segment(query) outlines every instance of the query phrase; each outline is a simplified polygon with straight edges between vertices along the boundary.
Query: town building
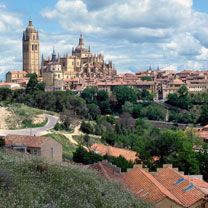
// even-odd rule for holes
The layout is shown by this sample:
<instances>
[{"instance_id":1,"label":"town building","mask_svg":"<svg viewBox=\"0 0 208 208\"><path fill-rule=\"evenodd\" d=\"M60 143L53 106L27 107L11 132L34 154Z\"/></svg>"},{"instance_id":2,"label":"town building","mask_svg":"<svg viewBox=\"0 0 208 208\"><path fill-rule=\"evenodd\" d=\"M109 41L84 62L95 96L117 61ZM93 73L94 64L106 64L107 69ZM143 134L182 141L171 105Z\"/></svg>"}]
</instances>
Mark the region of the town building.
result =
<instances>
[{"instance_id":1,"label":"town building","mask_svg":"<svg viewBox=\"0 0 208 208\"><path fill-rule=\"evenodd\" d=\"M27 83L29 79L27 76L27 72L26 71L22 71L14 70L15 71L10 71L6 73L6 82L11 83L19 83L19 84L23 83Z\"/></svg>"},{"instance_id":2,"label":"town building","mask_svg":"<svg viewBox=\"0 0 208 208\"><path fill-rule=\"evenodd\" d=\"M53 139L48 137L32 136L9 135L8 135L5 138L5 146L8 148L19 151L19 152L28 153L34 156L39 156L47 159L52 160L59 162L63 161L62 160L62 145L58 142Z\"/></svg>"},{"instance_id":3,"label":"town building","mask_svg":"<svg viewBox=\"0 0 208 208\"><path fill-rule=\"evenodd\" d=\"M202 176L191 176L185 175L176 168L173 168L172 165L163 165L163 168L158 168L156 172L149 172L148 169L143 168L142 165L135 165L131 170L130 168L127 172L121 173L121 169L120 169L110 163L106 161L102 161L89 166L90 168L94 169L107 179L114 180L118 182L128 189L137 197L141 200L143 200L153 205L154 207L159 208L208 208L208 183L202 180Z\"/></svg>"},{"instance_id":4,"label":"town building","mask_svg":"<svg viewBox=\"0 0 208 208\"><path fill-rule=\"evenodd\" d=\"M196 70L184 70L179 72L171 70L161 70L159 67L154 71L150 65L149 70L142 70L136 73L131 73L117 74L117 70L113 66L112 61L106 62L103 54L93 54L90 47L86 47L82 34L80 35L77 47L73 47L71 52L62 56L56 54L55 49L54 49L51 57L47 58L42 57L41 66L40 63L40 45L39 34L33 25L31 19L26 29L23 33L22 45L23 67L23 71L11 71L6 74L6 82L11 83L13 82L21 85L21 87L25 87L29 79L26 74L37 73L39 81L43 81L46 85L46 91L72 90L79 93L87 87L95 87L99 90L104 90L111 93L114 87L119 86L126 86L142 90L147 90L153 94L155 100L166 100L170 93L176 93L181 86L186 85L190 93L208 92L208 71Z\"/></svg>"}]
</instances>

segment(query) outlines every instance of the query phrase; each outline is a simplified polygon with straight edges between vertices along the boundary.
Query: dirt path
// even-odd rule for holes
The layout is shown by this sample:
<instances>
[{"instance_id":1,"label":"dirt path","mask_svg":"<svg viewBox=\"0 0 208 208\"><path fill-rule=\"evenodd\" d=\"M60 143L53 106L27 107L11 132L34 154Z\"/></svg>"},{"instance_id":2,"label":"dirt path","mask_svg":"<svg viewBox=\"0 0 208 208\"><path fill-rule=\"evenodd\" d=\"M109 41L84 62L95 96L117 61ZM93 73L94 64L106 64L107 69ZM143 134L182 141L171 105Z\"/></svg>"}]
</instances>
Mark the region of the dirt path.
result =
<instances>
[{"instance_id":1,"label":"dirt path","mask_svg":"<svg viewBox=\"0 0 208 208\"><path fill-rule=\"evenodd\" d=\"M77 141L73 139L73 136L79 136L84 135L83 132L80 131L80 124L78 125L74 128L74 132L72 133L63 133L61 134L68 138L71 143L77 145L79 145Z\"/></svg>"},{"instance_id":2,"label":"dirt path","mask_svg":"<svg viewBox=\"0 0 208 208\"><path fill-rule=\"evenodd\" d=\"M8 128L7 121L12 115L12 114L8 109L4 107L0 107L0 129L5 130L9 129Z\"/></svg>"}]
</instances>

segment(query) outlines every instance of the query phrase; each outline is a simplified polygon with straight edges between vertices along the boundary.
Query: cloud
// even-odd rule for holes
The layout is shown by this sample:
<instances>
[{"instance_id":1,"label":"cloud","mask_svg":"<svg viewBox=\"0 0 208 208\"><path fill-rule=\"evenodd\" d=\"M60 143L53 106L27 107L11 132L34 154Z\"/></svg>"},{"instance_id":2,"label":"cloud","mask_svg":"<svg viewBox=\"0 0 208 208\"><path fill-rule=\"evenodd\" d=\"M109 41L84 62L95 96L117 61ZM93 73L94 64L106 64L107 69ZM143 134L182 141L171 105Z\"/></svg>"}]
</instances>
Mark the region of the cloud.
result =
<instances>
[{"instance_id":1,"label":"cloud","mask_svg":"<svg viewBox=\"0 0 208 208\"><path fill-rule=\"evenodd\" d=\"M117 67L123 70L125 68L140 68L147 67L149 64L167 66L172 65L180 67L193 64L193 68L203 65L207 56L208 38L208 30L207 26L208 18L208 14L195 11L193 7L193 0L159 0L155 1L149 0L129 0L128 2L124 0L102 0L98 1L94 0L58 0L54 7L42 11L42 16L49 20L58 21L62 28L70 34L77 32L83 32L91 42L95 42L99 49L103 50L106 55L107 59L112 58Z\"/></svg>"},{"instance_id":2,"label":"cloud","mask_svg":"<svg viewBox=\"0 0 208 208\"><path fill-rule=\"evenodd\" d=\"M18 32L22 29L22 23L21 16L18 14L14 12L9 11L6 5L0 3L0 45L1 43L0 52L0 77L2 77L4 73L10 70L19 69L21 69L21 59L19 56L21 49L21 37Z\"/></svg>"},{"instance_id":3,"label":"cloud","mask_svg":"<svg viewBox=\"0 0 208 208\"><path fill-rule=\"evenodd\" d=\"M55 4L50 8L43 8L41 14L44 19L45 27L40 28L39 32L41 44L41 52L46 56L51 56L53 45L61 55L70 54L72 46L77 46L78 34L82 32L85 40L86 46L90 45L93 52L102 52L105 56L106 60L112 60L118 70L122 72L131 70L135 71L148 68L151 64L155 69L159 65L161 68L170 67L175 69L190 68L194 69L207 67L206 60L208 60L208 29L207 25L208 19L208 14L196 11L193 6L193 0L187 0L113 0L57 0ZM0 58L10 57L8 64L0 60L0 69L21 68L21 38L23 29L21 16L15 12L11 12L5 5L0 3L0 41L1 45L0 52ZM47 31L47 24L51 22L60 25L53 31Z\"/></svg>"}]
</instances>

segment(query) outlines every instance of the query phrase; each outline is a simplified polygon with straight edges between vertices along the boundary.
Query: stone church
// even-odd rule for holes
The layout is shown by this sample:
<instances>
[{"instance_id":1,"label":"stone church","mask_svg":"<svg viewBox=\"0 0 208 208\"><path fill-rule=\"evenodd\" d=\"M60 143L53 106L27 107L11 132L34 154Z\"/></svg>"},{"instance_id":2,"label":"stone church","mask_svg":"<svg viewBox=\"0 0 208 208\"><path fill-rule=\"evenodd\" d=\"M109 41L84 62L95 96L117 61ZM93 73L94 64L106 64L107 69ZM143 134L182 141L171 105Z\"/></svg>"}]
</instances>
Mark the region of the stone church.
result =
<instances>
[{"instance_id":1,"label":"stone church","mask_svg":"<svg viewBox=\"0 0 208 208\"><path fill-rule=\"evenodd\" d=\"M23 83L28 81L27 74L34 73L38 74L39 80L43 81L46 85L46 87L50 87L59 90L63 90L66 83L70 85L71 79L76 79L87 85L87 82L91 81L104 80L111 78L117 73L115 69L113 69L113 65L110 60L107 64L104 60L104 56L101 54L95 54L91 52L90 47L85 47L84 40L82 34L80 35L78 45L72 48L71 55L66 55L62 57L56 54L55 49L53 51L52 56L46 59L42 55L42 59L40 62L40 45L39 34L33 25L31 19L25 31L23 31L22 46L23 68L23 72L12 71L7 73L6 78L7 82L12 82Z\"/></svg>"},{"instance_id":2,"label":"stone church","mask_svg":"<svg viewBox=\"0 0 208 208\"><path fill-rule=\"evenodd\" d=\"M104 58L102 54L95 54L91 53L90 48L86 48L84 44L83 36L80 35L78 46L74 48L73 47L71 55L66 55L62 57L57 56L54 49L51 58L47 59L42 58L41 72L43 79L47 86L58 85L63 85L64 80L73 78L90 79L88 78L100 79L104 79L105 77L109 77L116 73L113 69L112 62L105 63Z\"/></svg>"}]
</instances>

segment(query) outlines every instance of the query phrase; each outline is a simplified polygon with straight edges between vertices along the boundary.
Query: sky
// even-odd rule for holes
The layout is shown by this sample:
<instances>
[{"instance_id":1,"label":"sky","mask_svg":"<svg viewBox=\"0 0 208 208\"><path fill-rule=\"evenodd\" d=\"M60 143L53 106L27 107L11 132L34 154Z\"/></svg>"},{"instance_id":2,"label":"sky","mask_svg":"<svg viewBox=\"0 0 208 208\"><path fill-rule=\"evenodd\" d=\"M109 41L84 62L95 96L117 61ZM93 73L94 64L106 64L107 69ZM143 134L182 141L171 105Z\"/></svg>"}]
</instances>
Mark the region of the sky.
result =
<instances>
[{"instance_id":1,"label":"sky","mask_svg":"<svg viewBox=\"0 0 208 208\"><path fill-rule=\"evenodd\" d=\"M54 47L59 55L70 54L72 47L77 45L80 32L82 33L85 41L86 46L90 45L93 52L104 54L106 61L112 60L115 66L120 73L127 72L134 72L146 69L151 65L153 69L159 67L165 69L208 69L208 0L202 0L112 0L18 0L0 0L0 80L8 70L22 70L22 32L26 27L30 18L33 20L33 24L39 32L41 48L41 53L46 57L50 56Z\"/></svg>"}]
</instances>

